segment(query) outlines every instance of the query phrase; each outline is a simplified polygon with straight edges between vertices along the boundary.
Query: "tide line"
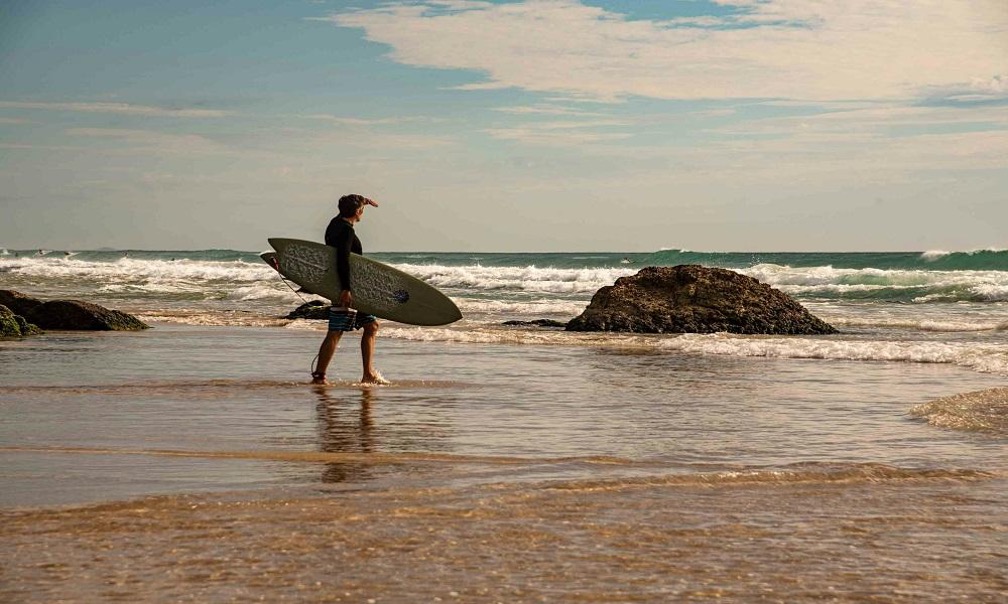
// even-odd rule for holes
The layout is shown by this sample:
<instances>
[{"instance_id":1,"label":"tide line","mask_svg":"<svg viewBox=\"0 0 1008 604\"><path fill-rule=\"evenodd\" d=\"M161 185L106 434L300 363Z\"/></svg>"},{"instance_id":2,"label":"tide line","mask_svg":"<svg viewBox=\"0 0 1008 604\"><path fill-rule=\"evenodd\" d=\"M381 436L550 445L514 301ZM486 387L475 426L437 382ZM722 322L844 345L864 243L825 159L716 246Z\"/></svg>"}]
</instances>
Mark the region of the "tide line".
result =
<instances>
[{"instance_id":1,"label":"tide line","mask_svg":"<svg viewBox=\"0 0 1008 604\"><path fill-rule=\"evenodd\" d=\"M547 458L504 456L459 455L439 453L400 453L293 451L264 450L260 451L207 451L185 450L46 446L11 446L0 446L0 453L28 453L82 455L128 455L184 458L250 460L304 463L324 463L351 462L378 465L395 465L425 463L458 465L471 464L494 465L528 465L573 463L616 466L621 465L634 465L635 461L609 456L555 457Z\"/></svg>"}]
</instances>

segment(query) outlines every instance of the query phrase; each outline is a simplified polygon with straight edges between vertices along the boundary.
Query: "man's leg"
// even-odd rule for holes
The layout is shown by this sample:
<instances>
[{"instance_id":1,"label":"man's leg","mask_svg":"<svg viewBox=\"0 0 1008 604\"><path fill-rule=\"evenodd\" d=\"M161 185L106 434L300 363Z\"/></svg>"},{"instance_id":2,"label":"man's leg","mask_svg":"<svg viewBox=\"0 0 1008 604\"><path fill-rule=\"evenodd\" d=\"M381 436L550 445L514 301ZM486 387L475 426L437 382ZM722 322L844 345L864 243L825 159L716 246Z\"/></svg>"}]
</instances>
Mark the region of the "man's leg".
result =
<instances>
[{"instance_id":1,"label":"man's leg","mask_svg":"<svg viewBox=\"0 0 1008 604\"><path fill-rule=\"evenodd\" d=\"M320 347L318 355L318 361L313 376L313 383L322 384L327 384L325 374L337 348L343 332L338 330L330 330L327 333Z\"/></svg>"},{"instance_id":2,"label":"man's leg","mask_svg":"<svg viewBox=\"0 0 1008 604\"><path fill-rule=\"evenodd\" d=\"M363 368L362 383L374 383L383 381L376 371L373 366L373 354L376 340L376 336L379 328L378 321L372 321L363 326L363 332L361 338L361 351Z\"/></svg>"}]
</instances>

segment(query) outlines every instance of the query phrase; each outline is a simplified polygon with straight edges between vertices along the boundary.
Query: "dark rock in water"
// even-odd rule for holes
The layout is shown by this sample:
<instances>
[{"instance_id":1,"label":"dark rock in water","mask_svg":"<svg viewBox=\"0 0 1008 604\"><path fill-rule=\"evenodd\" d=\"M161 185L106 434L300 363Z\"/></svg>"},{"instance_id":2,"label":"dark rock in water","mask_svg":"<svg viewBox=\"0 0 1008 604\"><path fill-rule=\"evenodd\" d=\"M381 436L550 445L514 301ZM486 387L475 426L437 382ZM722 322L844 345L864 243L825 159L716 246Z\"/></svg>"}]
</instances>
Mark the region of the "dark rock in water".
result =
<instances>
[{"instance_id":1,"label":"dark rock in water","mask_svg":"<svg viewBox=\"0 0 1008 604\"><path fill-rule=\"evenodd\" d=\"M44 333L39 327L29 322L20 315L14 315L14 319L18 324L21 330L22 336L38 335L39 334Z\"/></svg>"},{"instance_id":2,"label":"dark rock in water","mask_svg":"<svg viewBox=\"0 0 1008 604\"><path fill-rule=\"evenodd\" d=\"M726 332L740 334L837 334L836 329L813 315L787 295L754 279L729 270L692 265L681 265L674 267L647 267L635 275L618 279L614 285L600 288L585 311L566 325L567 331L604 331L650 333L703 333Z\"/></svg>"},{"instance_id":3,"label":"dark rock in water","mask_svg":"<svg viewBox=\"0 0 1008 604\"><path fill-rule=\"evenodd\" d=\"M29 321L44 329L65 330L107 330L125 331L146 329L150 327L133 316L116 310L108 309L98 305L78 300L55 300L44 302L35 299L13 290L0 290L0 303L12 309Z\"/></svg>"},{"instance_id":4,"label":"dark rock in water","mask_svg":"<svg viewBox=\"0 0 1008 604\"><path fill-rule=\"evenodd\" d=\"M5 305L0 305L0 338L11 338L24 337L41 333L41 330L36 326L28 322L20 315L16 314Z\"/></svg>"},{"instance_id":5,"label":"dark rock in water","mask_svg":"<svg viewBox=\"0 0 1008 604\"><path fill-rule=\"evenodd\" d=\"M544 319L546 318L529 321L511 320L503 322L502 324L508 326L527 326L549 328L565 328L566 323L550 319Z\"/></svg>"},{"instance_id":6,"label":"dark rock in water","mask_svg":"<svg viewBox=\"0 0 1008 604\"><path fill-rule=\"evenodd\" d=\"M312 300L300 306L285 317L291 319L329 320L329 311L330 305L324 302L317 300Z\"/></svg>"},{"instance_id":7,"label":"dark rock in water","mask_svg":"<svg viewBox=\"0 0 1008 604\"><path fill-rule=\"evenodd\" d=\"M132 315L79 300L52 300L44 303L28 316L43 329L70 330L128 331L146 329L150 327Z\"/></svg>"},{"instance_id":8,"label":"dark rock in water","mask_svg":"<svg viewBox=\"0 0 1008 604\"><path fill-rule=\"evenodd\" d=\"M33 311L43 304L43 302L20 292L13 290L0 290L0 305L5 306L17 315L26 316L30 315Z\"/></svg>"}]
</instances>

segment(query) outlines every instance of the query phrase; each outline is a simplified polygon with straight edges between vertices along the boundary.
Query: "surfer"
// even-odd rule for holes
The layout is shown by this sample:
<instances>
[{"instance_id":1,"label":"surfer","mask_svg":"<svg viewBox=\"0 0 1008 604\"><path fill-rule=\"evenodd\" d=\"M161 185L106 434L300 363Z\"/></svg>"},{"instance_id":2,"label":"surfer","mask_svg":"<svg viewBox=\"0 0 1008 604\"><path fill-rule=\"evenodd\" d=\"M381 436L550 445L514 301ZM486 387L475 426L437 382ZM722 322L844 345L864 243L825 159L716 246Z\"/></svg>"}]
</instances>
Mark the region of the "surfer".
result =
<instances>
[{"instance_id":1,"label":"surfer","mask_svg":"<svg viewBox=\"0 0 1008 604\"><path fill-rule=\"evenodd\" d=\"M339 297L330 309L328 331L319 349L318 362L312 373L312 382L316 384L327 384L326 371L344 332L362 329L361 348L363 371L361 383L370 384L388 384L387 380L373 367L372 358L379 325L375 316L357 312L353 307L353 299L349 260L351 253L362 254L362 245L354 230L354 225L361 220L366 206L379 207L376 202L361 195L351 194L340 197L338 204L339 214L331 220L325 234L325 243L337 250L336 268L342 289Z\"/></svg>"}]
</instances>

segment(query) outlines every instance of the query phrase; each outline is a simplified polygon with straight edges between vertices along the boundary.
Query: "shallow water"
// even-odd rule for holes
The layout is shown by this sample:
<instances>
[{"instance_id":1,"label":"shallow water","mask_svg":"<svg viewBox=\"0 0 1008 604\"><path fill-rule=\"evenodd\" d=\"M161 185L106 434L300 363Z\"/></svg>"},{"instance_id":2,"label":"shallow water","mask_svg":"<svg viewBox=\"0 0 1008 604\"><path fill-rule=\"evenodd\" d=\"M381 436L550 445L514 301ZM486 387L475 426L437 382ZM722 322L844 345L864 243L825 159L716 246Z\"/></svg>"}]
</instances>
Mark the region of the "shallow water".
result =
<instances>
[{"instance_id":1,"label":"shallow water","mask_svg":"<svg viewBox=\"0 0 1008 604\"><path fill-rule=\"evenodd\" d=\"M395 385L367 388L356 385L358 354L351 336L336 357L340 380L328 388L306 385L307 367L322 332L279 328L192 327L166 324L141 334L52 334L3 346L0 379L4 386L0 434L2 528L0 600L32 601L269 599L299 601L556 601L585 602L686 600L767 601L1001 601L1008 588L1008 449L1005 434L943 429L911 414L916 406L948 395L1003 386L1003 378L946 365L700 355L652 348L380 341L379 364Z\"/></svg>"},{"instance_id":2,"label":"shallow water","mask_svg":"<svg viewBox=\"0 0 1008 604\"><path fill-rule=\"evenodd\" d=\"M212 489L290 481L297 472L286 468L279 478L269 457L308 452L446 455L463 469L481 457L514 459L501 470L507 480L522 472L568 478L707 471L710 467L784 467L799 463L880 464L919 469L949 468L1006 471L1003 435L940 430L910 415L915 406L952 394L1002 385L1004 379L944 365L852 362L702 355L652 349L423 343L383 339L379 355L383 371L396 380L392 386L364 388L353 383L359 372L355 338L349 335L336 360L337 381L331 387L313 388L304 383L320 333L312 331L163 325L145 334L51 334L3 348L4 420L0 428L6 488L0 499L5 505L41 504L53 489L31 471L35 464L77 455L122 457L120 450L135 451L131 461L83 463L76 473L62 477L58 493L75 492L68 502L191 489L202 479ZM496 480L494 463L478 471L479 481ZM239 462L248 466L234 480L224 466ZM161 478L149 468L166 463L178 466ZM206 454L199 458L168 454L175 451ZM461 469L454 480L470 480ZM22 476L36 488L22 487Z\"/></svg>"}]
</instances>

